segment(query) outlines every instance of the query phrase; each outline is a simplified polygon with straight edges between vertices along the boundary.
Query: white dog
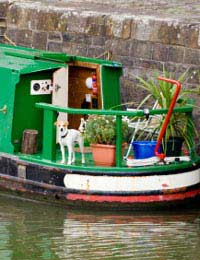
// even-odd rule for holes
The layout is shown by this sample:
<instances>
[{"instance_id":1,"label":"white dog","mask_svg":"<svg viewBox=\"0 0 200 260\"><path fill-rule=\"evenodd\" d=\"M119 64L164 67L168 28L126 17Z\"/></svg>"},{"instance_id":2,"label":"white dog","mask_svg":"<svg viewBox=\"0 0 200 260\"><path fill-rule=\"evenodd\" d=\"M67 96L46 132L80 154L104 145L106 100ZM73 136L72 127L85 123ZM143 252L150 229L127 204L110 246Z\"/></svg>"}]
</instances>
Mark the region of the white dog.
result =
<instances>
[{"instance_id":1,"label":"white dog","mask_svg":"<svg viewBox=\"0 0 200 260\"><path fill-rule=\"evenodd\" d=\"M68 148L68 163L66 164L71 165L74 161L75 163L75 155L74 148L74 144L77 143L79 144L80 150L82 154L82 161L83 165L85 163L84 150L84 145L83 136L81 132L77 130L73 129L68 129L68 122L60 121L54 122L58 129L58 139L60 146L62 156L62 160L61 163L65 164L65 146L69 147Z\"/></svg>"}]
</instances>

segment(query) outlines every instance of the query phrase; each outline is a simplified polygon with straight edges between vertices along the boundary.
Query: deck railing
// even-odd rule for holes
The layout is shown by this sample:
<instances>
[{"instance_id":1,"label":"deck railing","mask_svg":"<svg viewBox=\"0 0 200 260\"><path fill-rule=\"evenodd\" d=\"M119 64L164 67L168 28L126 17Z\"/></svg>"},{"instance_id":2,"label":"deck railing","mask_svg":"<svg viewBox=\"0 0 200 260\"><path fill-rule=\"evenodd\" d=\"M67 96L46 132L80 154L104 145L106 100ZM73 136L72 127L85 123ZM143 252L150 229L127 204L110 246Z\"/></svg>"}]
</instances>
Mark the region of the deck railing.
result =
<instances>
[{"instance_id":1,"label":"deck railing","mask_svg":"<svg viewBox=\"0 0 200 260\"><path fill-rule=\"evenodd\" d=\"M121 167L122 163L122 154L121 147L122 141L121 134L122 120L122 116L126 116L135 117L133 116L141 117L146 115L143 110L130 111L114 110L107 110L87 109L67 108L45 103L36 103L37 108L43 109L44 113L43 128L43 136L42 155L43 159L54 161L56 158L56 129L53 123L56 121L57 113L61 112L69 114L89 115L93 114L98 115L111 115L116 117L116 167ZM182 107L174 108L173 113L186 113L192 116L192 112L193 108L192 104ZM165 114L169 111L166 109L155 109L153 110L149 110L149 115L158 115Z\"/></svg>"}]
</instances>

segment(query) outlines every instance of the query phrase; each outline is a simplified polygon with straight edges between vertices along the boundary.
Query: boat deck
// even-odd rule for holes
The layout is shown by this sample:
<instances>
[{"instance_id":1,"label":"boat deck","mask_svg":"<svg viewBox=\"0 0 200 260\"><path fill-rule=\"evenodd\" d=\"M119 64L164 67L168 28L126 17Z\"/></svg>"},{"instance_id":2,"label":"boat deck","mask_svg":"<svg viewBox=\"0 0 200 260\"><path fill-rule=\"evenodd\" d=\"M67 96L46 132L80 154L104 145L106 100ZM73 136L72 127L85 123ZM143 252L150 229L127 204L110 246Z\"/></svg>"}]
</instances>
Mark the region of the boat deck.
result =
<instances>
[{"instance_id":1,"label":"boat deck","mask_svg":"<svg viewBox=\"0 0 200 260\"><path fill-rule=\"evenodd\" d=\"M67 161L68 155L67 148L65 153L66 163L64 164L61 163L61 152L59 148L56 149L56 160L52 161L46 160L44 160L42 155L42 151L35 154L30 154L32 155L18 153L15 155L19 156L20 159L36 162L36 161L41 163L44 164L48 164L52 166L55 166L63 168L68 167L80 167L84 168L91 167L95 167L95 166L92 154L90 147L85 147L84 151L85 155L85 164L82 164L81 159L81 153L79 150L79 148L75 148L75 153L76 159L75 163L71 165L67 165ZM125 160L122 160L122 168L127 167L126 162Z\"/></svg>"},{"instance_id":2,"label":"boat deck","mask_svg":"<svg viewBox=\"0 0 200 260\"><path fill-rule=\"evenodd\" d=\"M190 168L193 164L198 164L198 158L194 159L190 159L189 157L182 157L183 159L179 161L172 157L166 157L166 164L160 163L154 163L152 160L152 163L147 165L143 164L144 165L135 165L131 167L127 165L127 161L122 159L122 163L121 167L113 166L114 167L102 166L96 166L94 163L91 151L89 147L85 147L85 164L81 164L81 153L79 152L79 148L76 148L76 162L71 165L67 165L67 163L63 164L61 162L61 153L59 148L57 148L56 153L56 160L52 161L43 159L42 152L38 152L37 154L31 155L20 154L20 153L16 154L20 160L26 161L30 163L35 163L50 167L65 169L68 171L77 172L94 172L97 174L104 172L109 174L116 173L120 175L129 174L138 174L146 172L160 172L162 167L162 171L165 172L165 167L167 171L173 171L178 169L180 170L186 167ZM148 158L149 161L154 158ZM67 158L67 150L66 152L66 160Z\"/></svg>"}]
</instances>

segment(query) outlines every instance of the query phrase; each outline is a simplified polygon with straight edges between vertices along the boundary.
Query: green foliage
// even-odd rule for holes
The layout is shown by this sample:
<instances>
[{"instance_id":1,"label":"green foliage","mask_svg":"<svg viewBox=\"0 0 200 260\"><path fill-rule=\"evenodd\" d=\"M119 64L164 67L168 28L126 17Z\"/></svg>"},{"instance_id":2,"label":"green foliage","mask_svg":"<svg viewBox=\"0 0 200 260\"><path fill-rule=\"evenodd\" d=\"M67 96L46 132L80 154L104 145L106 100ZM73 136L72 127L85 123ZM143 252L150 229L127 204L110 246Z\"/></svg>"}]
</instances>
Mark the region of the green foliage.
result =
<instances>
[{"instance_id":1,"label":"green foliage","mask_svg":"<svg viewBox=\"0 0 200 260\"><path fill-rule=\"evenodd\" d=\"M146 102L151 99L158 104L158 108L168 109L170 105L173 96L176 90L176 86L170 83L158 80L151 79L147 80L140 77L136 77L139 82L138 86L146 90L150 94L142 100L139 106L140 108ZM189 149L193 146L193 142L194 132L196 133L194 123L190 114L182 113L173 113L170 119L170 121L166 130L165 137L165 142L172 137L179 137L183 138L186 145ZM186 89L183 84L190 76L187 69L187 71L181 75L177 80L182 83L182 87L177 100L176 107L191 106L191 94L199 94L199 89ZM173 75L168 72L163 68L163 77L168 78L173 78ZM163 122L165 117L160 117L160 121L155 130L161 129ZM157 79L160 73L155 72L155 78Z\"/></svg>"},{"instance_id":2,"label":"green foliage","mask_svg":"<svg viewBox=\"0 0 200 260\"><path fill-rule=\"evenodd\" d=\"M109 144L115 144L116 142L116 122L115 117L111 116L91 115L87 120L85 135L86 140L90 143ZM122 121L122 139L126 139L128 130L128 126L127 122Z\"/></svg>"}]
</instances>

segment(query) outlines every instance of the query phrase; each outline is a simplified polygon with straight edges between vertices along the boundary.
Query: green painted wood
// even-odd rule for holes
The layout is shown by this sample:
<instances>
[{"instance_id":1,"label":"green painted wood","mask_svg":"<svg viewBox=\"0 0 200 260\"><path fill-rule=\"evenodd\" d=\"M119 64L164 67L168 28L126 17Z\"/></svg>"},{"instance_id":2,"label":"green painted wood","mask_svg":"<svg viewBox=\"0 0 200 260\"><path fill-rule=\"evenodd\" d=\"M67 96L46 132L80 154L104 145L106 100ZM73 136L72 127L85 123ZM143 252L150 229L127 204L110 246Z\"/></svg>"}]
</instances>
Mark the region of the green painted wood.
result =
<instances>
[{"instance_id":1,"label":"green painted wood","mask_svg":"<svg viewBox=\"0 0 200 260\"><path fill-rule=\"evenodd\" d=\"M118 115L117 117L116 115L116 165L117 167L121 167L122 157L122 137L121 133L122 121L122 116Z\"/></svg>"},{"instance_id":2,"label":"green painted wood","mask_svg":"<svg viewBox=\"0 0 200 260\"><path fill-rule=\"evenodd\" d=\"M21 46L13 46L4 44L0 44L0 53L4 53L5 55L15 57L27 59L34 60L35 62L43 60L43 61L47 61L53 65L54 63L54 67L57 61L58 64L60 63L64 64L65 63L77 61L85 62L102 65L115 68L118 70L122 71L122 64L118 62L109 60L105 60L101 59L87 57L77 56L67 54L58 52L43 51L43 50L29 48ZM14 64L12 65L16 65L18 64Z\"/></svg>"},{"instance_id":3,"label":"green painted wood","mask_svg":"<svg viewBox=\"0 0 200 260\"><path fill-rule=\"evenodd\" d=\"M119 68L121 74L122 72L122 64L118 62L110 60L101 59L86 57L78 56L74 56L74 61L88 62L90 63L102 65L106 66L111 67L117 68L117 71Z\"/></svg>"},{"instance_id":4,"label":"green painted wood","mask_svg":"<svg viewBox=\"0 0 200 260\"><path fill-rule=\"evenodd\" d=\"M14 151L18 153L21 149L21 145L23 133L24 129L33 129L38 131L38 149L40 150L42 147L42 143L43 133L42 135L43 127L43 113L36 108L35 107L35 103L40 102L51 103L51 95L30 95L30 90L31 80L34 80L47 78L51 78L52 71L42 71L37 73L21 75L20 80L18 84L16 84L14 102L13 116L12 129L12 142L14 145Z\"/></svg>"},{"instance_id":5,"label":"green painted wood","mask_svg":"<svg viewBox=\"0 0 200 260\"><path fill-rule=\"evenodd\" d=\"M44 115L43 134L43 146L42 153L43 158L47 160L54 161L56 158L56 128L54 124L56 120L56 115L55 111L45 110L44 111Z\"/></svg>"},{"instance_id":6,"label":"green painted wood","mask_svg":"<svg viewBox=\"0 0 200 260\"><path fill-rule=\"evenodd\" d=\"M90 159L87 158L89 156L87 153L86 156L86 163L83 167L81 160L81 154L76 153L76 157L80 156L80 157L79 159L80 163L76 162L77 163L73 165L61 164L60 161L52 161L44 159L42 155L19 155L19 158L26 161L34 163L38 163L42 165L64 169L68 169L69 170L85 172L89 174L91 172L99 173L106 172L106 174L113 174L113 171L116 172L122 173L123 172L127 173L130 172L144 173L149 172L149 173L154 172L161 172L167 171L165 172L176 170L184 170L188 168L192 167L200 162L200 157L196 157L192 160L188 162L176 162L169 164L153 165L146 167L128 167L124 164L123 163L121 167L101 167L87 162L92 160L91 159L92 155L90 154Z\"/></svg>"},{"instance_id":7,"label":"green painted wood","mask_svg":"<svg viewBox=\"0 0 200 260\"><path fill-rule=\"evenodd\" d=\"M14 149L14 147L11 140L12 132L13 113L14 107L15 90L15 86L19 80L19 75L17 71L12 71L6 68L0 68L0 83L1 81L0 87L1 91L0 100L0 110L1 108L0 117L0 151L3 152L9 153L13 153ZM7 108L4 111L3 108Z\"/></svg>"},{"instance_id":8,"label":"green painted wood","mask_svg":"<svg viewBox=\"0 0 200 260\"><path fill-rule=\"evenodd\" d=\"M109 109L113 107L119 107L121 103L120 86L120 78L122 74L122 68L105 66L102 66L101 68L102 90L102 105L103 109Z\"/></svg>"},{"instance_id":9,"label":"green painted wood","mask_svg":"<svg viewBox=\"0 0 200 260\"><path fill-rule=\"evenodd\" d=\"M23 49L16 47L4 45L0 44L0 68L7 68L11 70L14 70L19 71L20 74L24 74L53 69L59 68L67 66L62 60L59 62L55 62L49 58L45 57L43 59L43 52L42 52L38 50Z\"/></svg>"},{"instance_id":10,"label":"green painted wood","mask_svg":"<svg viewBox=\"0 0 200 260\"><path fill-rule=\"evenodd\" d=\"M115 110L109 110L101 109L103 110L91 109L83 109L71 108L56 106L51 104L41 103L36 103L36 107L50 110L54 111L70 113L77 114L86 114L91 115L89 114L106 115L113 115L132 116L145 116L144 111L142 110L133 111ZM173 113L188 113L192 112L193 108L193 106L188 104L189 105L184 107L178 108L174 108ZM166 114L168 110L166 109L157 109L155 110L149 110L150 115L162 114Z\"/></svg>"}]
</instances>

